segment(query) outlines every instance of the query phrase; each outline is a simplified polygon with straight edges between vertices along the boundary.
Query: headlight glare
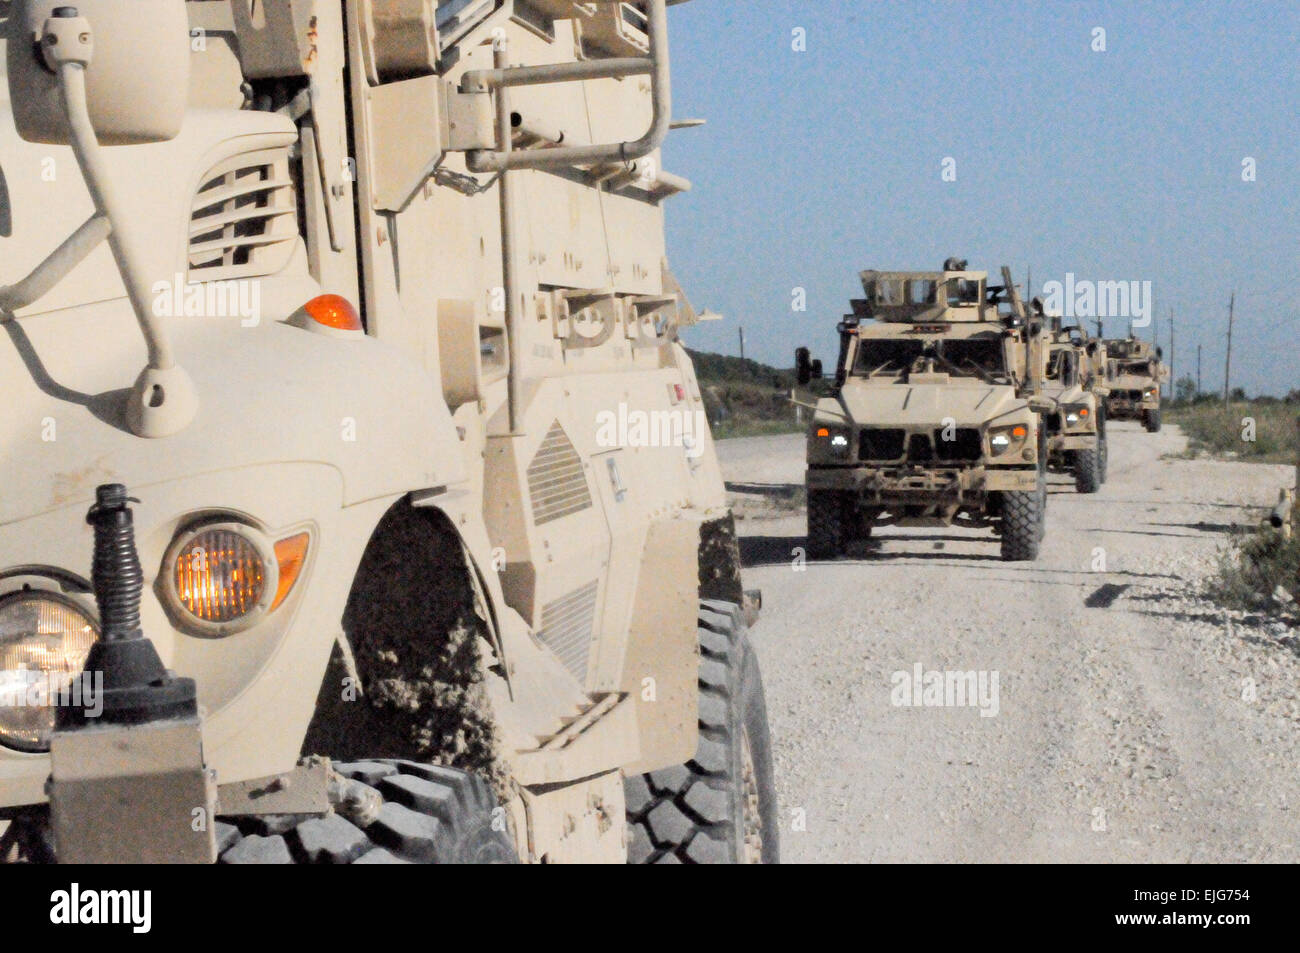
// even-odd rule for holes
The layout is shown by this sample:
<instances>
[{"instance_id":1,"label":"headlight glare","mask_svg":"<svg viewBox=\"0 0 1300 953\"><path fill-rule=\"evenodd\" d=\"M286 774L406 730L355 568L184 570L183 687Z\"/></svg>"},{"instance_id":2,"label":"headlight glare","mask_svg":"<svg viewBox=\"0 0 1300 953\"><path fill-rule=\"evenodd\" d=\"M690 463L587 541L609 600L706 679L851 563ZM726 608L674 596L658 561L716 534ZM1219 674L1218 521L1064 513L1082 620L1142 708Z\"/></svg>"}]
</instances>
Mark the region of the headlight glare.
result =
<instances>
[{"instance_id":1,"label":"headlight glare","mask_svg":"<svg viewBox=\"0 0 1300 953\"><path fill-rule=\"evenodd\" d=\"M90 616L70 600L53 591L25 589L0 599L0 744L23 751L46 751L55 720L54 694L65 690L83 669L86 657L99 634Z\"/></svg>"},{"instance_id":2,"label":"headlight glare","mask_svg":"<svg viewBox=\"0 0 1300 953\"><path fill-rule=\"evenodd\" d=\"M183 627L202 635L226 635L249 627L268 610L278 588L278 563L268 542L253 528L238 522L201 525L176 537L168 552L164 567L164 593L172 613Z\"/></svg>"},{"instance_id":3,"label":"headlight glare","mask_svg":"<svg viewBox=\"0 0 1300 953\"><path fill-rule=\"evenodd\" d=\"M1030 431L1024 423L1005 426L989 428L989 446L993 456L1002 456L1024 445Z\"/></svg>"}]
</instances>

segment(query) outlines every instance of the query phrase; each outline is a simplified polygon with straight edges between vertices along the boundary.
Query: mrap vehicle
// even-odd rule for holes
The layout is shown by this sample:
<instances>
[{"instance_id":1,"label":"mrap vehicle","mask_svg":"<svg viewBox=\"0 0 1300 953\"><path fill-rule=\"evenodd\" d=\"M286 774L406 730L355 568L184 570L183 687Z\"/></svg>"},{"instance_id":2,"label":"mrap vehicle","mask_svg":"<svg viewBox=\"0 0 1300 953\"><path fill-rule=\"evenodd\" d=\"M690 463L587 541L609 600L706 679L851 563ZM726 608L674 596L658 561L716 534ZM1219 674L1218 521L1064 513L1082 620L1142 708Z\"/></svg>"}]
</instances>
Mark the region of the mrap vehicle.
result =
<instances>
[{"instance_id":1,"label":"mrap vehicle","mask_svg":"<svg viewBox=\"0 0 1300 953\"><path fill-rule=\"evenodd\" d=\"M1148 432L1158 432L1161 427L1161 385L1168 377L1168 371L1162 362L1162 349L1147 341L1134 337L1104 341L1109 368L1109 395L1107 399L1107 408L1111 420L1139 420Z\"/></svg>"},{"instance_id":2,"label":"mrap vehicle","mask_svg":"<svg viewBox=\"0 0 1300 953\"><path fill-rule=\"evenodd\" d=\"M877 525L990 527L1000 537L1003 560L1035 560L1045 529L1047 444L1042 412L1055 405L1042 396L1043 332L1041 321L1030 319L1005 267L1002 286L988 286L986 272L966 270L966 262L950 258L941 272L861 272L865 298L851 302L853 310L840 324L840 350L831 394L818 398L795 391L795 400L812 410L807 439L807 536L810 556L839 556L852 541L868 537ZM806 387L815 371L806 347L796 351L797 381Z\"/></svg>"},{"instance_id":3,"label":"mrap vehicle","mask_svg":"<svg viewBox=\"0 0 1300 953\"><path fill-rule=\"evenodd\" d=\"M1077 492L1095 494L1106 480L1109 457L1109 447L1105 426L1107 390L1104 371L1104 350L1099 342L1089 338L1084 330L1076 326L1062 327L1059 316L1044 314L1049 328L1049 341L1045 351L1047 357L1043 394L1055 402L1054 409L1045 414L1048 437L1048 466L1052 471L1069 473L1074 479ZM1032 304L1034 312L1042 313L1041 301L1035 298ZM1099 361L1103 369L1098 374Z\"/></svg>"},{"instance_id":4,"label":"mrap vehicle","mask_svg":"<svg viewBox=\"0 0 1300 953\"><path fill-rule=\"evenodd\" d=\"M745 632L758 601L742 591L734 529L695 377L676 330L697 318L665 262L663 204L690 184L662 167L659 150L672 122L665 0L630 3L487 0L134 0L18 1L1 5L6 78L0 114L0 386L4 399L0 513L0 857L81 862L775 861L778 848L771 759L760 675Z\"/></svg>"}]
</instances>

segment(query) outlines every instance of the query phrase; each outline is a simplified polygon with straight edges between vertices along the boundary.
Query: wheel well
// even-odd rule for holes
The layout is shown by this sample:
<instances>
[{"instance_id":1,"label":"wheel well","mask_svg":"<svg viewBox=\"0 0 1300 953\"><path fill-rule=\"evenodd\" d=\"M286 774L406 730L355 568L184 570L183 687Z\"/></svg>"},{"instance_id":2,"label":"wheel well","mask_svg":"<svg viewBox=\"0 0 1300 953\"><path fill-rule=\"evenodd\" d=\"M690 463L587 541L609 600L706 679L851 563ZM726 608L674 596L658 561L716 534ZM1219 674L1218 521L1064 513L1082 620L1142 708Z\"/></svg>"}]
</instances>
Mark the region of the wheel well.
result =
<instances>
[{"instance_id":1,"label":"wheel well","mask_svg":"<svg viewBox=\"0 0 1300 953\"><path fill-rule=\"evenodd\" d=\"M480 638L488 636L487 622L477 613L471 566L459 536L450 520L438 509L415 507L405 498L386 511L369 539L352 583L342 621L343 640L335 645L318 693L315 711L303 744L303 754L321 754L339 760L406 758L476 771L497 781L501 775L498 729L487 698Z\"/></svg>"},{"instance_id":2,"label":"wheel well","mask_svg":"<svg viewBox=\"0 0 1300 953\"><path fill-rule=\"evenodd\" d=\"M744 605L744 595L741 574L741 559L733 516L730 511L723 517L701 524L698 564L699 599L724 601Z\"/></svg>"}]
</instances>

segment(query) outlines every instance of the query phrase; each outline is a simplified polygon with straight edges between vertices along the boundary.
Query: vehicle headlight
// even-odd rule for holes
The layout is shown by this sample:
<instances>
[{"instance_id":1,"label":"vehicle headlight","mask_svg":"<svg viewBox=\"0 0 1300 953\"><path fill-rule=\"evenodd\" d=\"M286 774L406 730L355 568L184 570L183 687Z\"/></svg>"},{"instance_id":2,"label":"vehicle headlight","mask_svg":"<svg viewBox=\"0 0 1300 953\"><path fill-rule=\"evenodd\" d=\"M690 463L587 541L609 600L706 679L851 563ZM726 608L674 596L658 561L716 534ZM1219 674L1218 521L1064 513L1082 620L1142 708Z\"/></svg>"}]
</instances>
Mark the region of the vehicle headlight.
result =
<instances>
[{"instance_id":1,"label":"vehicle headlight","mask_svg":"<svg viewBox=\"0 0 1300 953\"><path fill-rule=\"evenodd\" d=\"M830 454L834 456L844 457L848 456L851 441L849 431L843 428L834 428L820 427L817 431L817 436L826 441L826 445Z\"/></svg>"},{"instance_id":2,"label":"vehicle headlight","mask_svg":"<svg viewBox=\"0 0 1300 953\"><path fill-rule=\"evenodd\" d=\"M162 574L162 592L175 622L197 635L222 636L248 629L285 599L304 565L310 534L301 532L272 543L259 531L246 524L231 522L201 525L178 535L167 551Z\"/></svg>"},{"instance_id":3,"label":"vehicle headlight","mask_svg":"<svg viewBox=\"0 0 1300 953\"><path fill-rule=\"evenodd\" d=\"M1086 425L1089 421L1091 415L1091 411L1087 405L1070 405L1065 408L1064 418L1066 425L1072 427Z\"/></svg>"},{"instance_id":4,"label":"vehicle headlight","mask_svg":"<svg viewBox=\"0 0 1300 953\"><path fill-rule=\"evenodd\" d=\"M1025 444L1029 432L1025 423L1006 426L989 428L989 445L993 456L1001 456L1019 449Z\"/></svg>"},{"instance_id":5,"label":"vehicle headlight","mask_svg":"<svg viewBox=\"0 0 1300 953\"><path fill-rule=\"evenodd\" d=\"M1157 388L1153 387L1144 389L1144 395L1147 397L1153 397L1157 395Z\"/></svg>"},{"instance_id":6,"label":"vehicle headlight","mask_svg":"<svg viewBox=\"0 0 1300 953\"><path fill-rule=\"evenodd\" d=\"M87 655L98 636L97 626L90 616L69 599L52 591L25 589L0 598L0 744L23 751L39 752L48 750L50 735L54 728L57 697L83 669Z\"/></svg>"}]
</instances>

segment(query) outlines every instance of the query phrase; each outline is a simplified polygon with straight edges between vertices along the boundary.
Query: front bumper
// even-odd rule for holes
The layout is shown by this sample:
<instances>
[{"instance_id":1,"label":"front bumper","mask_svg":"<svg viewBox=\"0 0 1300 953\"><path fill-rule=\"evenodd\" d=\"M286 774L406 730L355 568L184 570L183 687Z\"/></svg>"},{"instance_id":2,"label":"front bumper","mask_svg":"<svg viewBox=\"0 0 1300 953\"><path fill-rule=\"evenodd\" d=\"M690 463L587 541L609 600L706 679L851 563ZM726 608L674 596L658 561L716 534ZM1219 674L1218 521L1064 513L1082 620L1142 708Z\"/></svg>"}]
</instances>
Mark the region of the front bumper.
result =
<instances>
[{"instance_id":1,"label":"front bumper","mask_svg":"<svg viewBox=\"0 0 1300 953\"><path fill-rule=\"evenodd\" d=\"M805 477L808 491L831 491L848 493L856 497L860 504L877 506L954 505L965 507L982 507L991 492L1030 491L1038 487L1038 472L1034 467L939 467L891 466L881 467L846 466L809 468Z\"/></svg>"},{"instance_id":2,"label":"front bumper","mask_svg":"<svg viewBox=\"0 0 1300 953\"><path fill-rule=\"evenodd\" d=\"M1094 449L1098 442L1097 434L1093 432L1057 434L1049 438L1049 454L1054 457L1066 452L1076 450L1087 450Z\"/></svg>"},{"instance_id":3,"label":"front bumper","mask_svg":"<svg viewBox=\"0 0 1300 953\"><path fill-rule=\"evenodd\" d=\"M1137 419L1143 417L1147 412L1159 409L1159 398L1144 398L1140 400L1124 397L1111 396L1107 400L1107 416L1111 419Z\"/></svg>"}]
</instances>

